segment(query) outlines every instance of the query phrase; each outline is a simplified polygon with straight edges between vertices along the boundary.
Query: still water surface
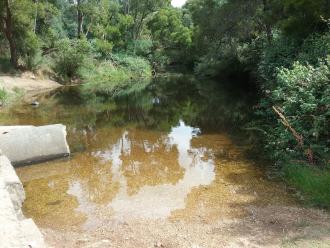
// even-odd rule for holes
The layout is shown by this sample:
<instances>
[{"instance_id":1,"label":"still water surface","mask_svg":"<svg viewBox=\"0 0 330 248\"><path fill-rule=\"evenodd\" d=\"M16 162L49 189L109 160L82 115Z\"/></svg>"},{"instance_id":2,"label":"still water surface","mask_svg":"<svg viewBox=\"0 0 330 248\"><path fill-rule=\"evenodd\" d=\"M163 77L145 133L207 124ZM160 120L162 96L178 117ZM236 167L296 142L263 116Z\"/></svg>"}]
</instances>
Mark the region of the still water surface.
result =
<instances>
[{"instance_id":1,"label":"still water surface","mask_svg":"<svg viewBox=\"0 0 330 248\"><path fill-rule=\"evenodd\" d=\"M200 82L187 77L171 77L157 80L147 89L142 92L108 101L99 97L87 100L80 92L78 88L69 88L54 92L40 99L41 107L17 106L1 116L1 122L5 124L30 124L37 125L62 123L67 126L69 144L72 152L71 158L17 168L18 174L24 184L27 196L24 208L25 215L33 218L42 227L48 227L56 229L94 229L106 224L113 220L138 219L177 219L192 220L199 218L209 221L227 217L240 217L246 214L244 206L251 204L273 204L290 201L284 190L275 184L264 179L263 173L254 163L243 156L244 147L237 137L233 140L249 111L250 102L245 92L235 92L214 82Z\"/></svg>"}]
</instances>

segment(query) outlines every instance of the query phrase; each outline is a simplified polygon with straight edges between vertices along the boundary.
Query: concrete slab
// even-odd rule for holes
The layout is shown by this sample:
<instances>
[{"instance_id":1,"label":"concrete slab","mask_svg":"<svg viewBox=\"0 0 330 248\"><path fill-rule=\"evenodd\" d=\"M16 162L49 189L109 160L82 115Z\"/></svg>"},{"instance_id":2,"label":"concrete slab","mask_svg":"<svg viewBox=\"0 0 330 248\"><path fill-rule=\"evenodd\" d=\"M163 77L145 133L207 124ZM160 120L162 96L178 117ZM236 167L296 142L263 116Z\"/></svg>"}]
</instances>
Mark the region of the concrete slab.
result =
<instances>
[{"instance_id":1,"label":"concrete slab","mask_svg":"<svg viewBox=\"0 0 330 248\"><path fill-rule=\"evenodd\" d=\"M56 125L39 126L41 127L31 126L0 126L0 149L2 150L3 154L7 156L13 165L27 164L32 163L40 162L70 155L70 150L66 140L66 136L67 134L65 125L59 124L54 124Z\"/></svg>"},{"instance_id":2,"label":"concrete slab","mask_svg":"<svg viewBox=\"0 0 330 248\"><path fill-rule=\"evenodd\" d=\"M16 173L9 160L4 156L0 156L0 232L0 247L5 248L19 248L26 247L41 248L46 247L43 237L37 226L35 224L32 219L25 219L22 213L21 208L23 202L25 198L23 187Z\"/></svg>"}]
</instances>

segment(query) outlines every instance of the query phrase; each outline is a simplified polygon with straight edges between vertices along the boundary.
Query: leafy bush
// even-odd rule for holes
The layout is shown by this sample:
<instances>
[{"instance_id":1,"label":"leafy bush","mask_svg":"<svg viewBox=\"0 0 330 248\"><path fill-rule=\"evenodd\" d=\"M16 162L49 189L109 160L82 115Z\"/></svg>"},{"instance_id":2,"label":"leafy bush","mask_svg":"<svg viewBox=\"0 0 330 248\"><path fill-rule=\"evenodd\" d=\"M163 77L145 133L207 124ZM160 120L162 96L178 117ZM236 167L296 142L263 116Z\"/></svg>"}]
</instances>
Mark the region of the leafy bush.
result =
<instances>
[{"instance_id":1,"label":"leafy bush","mask_svg":"<svg viewBox=\"0 0 330 248\"><path fill-rule=\"evenodd\" d=\"M111 60L103 62L98 65L93 66L87 69L82 72L83 79L85 83L83 86L83 91L86 93L104 94L107 95L114 96L133 91L137 91L144 88L150 81L151 77L151 68L148 62L144 59L137 57L132 57L127 55L121 54L116 54L118 55L113 55Z\"/></svg>"},{"instance_id":2,"label":"leafy bush","mask_svg":"<svg viewBox=\"0 0 330 248\"><path fill-rule=\"evenodd\" d=\"M297 60L301 62L308 63L313 65L317 65L320 61L324 61L330 53L330 32L328 32L324 34L313 34L308 37L303 43L299 53L297 57Z\"/></svg>"},{"instance_id":3,"label":"leafy bush","mask_svg":"<svg viewBox=\"0 0 330 248\"><path fill-rule=\"evenodd\" d=\"M275 80L277 73L278 68L283 67L290 68L296 60L306 65L307 63L315 66L319 63L325 60L330 53L330 32L326 32L325 34L312 34L308 37L300 44L294 39L280 34L276 34L275 38L272 43L263 49L263 53L261 59L259 63L258 68L259 75L266 85L270 86L271 83Z\"/></svg>"},{"instance_id":4,"label":"leafy bush","mask_svg":"<svg viewBox=\"0 0 330 248\"><path fill-rule=\"evenodd\" d=\"M316 33L299 42L291 38L281 35L277 35L270 45L264 48L258 67L258 72L263 94L256 111L258 121L250 124L260 134L258 142L264 149L266 156L273 161L284 174L285 180L302 192L310 200L320 206L330 206L329 180L330 142L329 128L330 116L330 32L320 34ZM300 144L289 128L283 124L283 120L273 110L273 106L283 114L289 124L303 140Z\"/></svg>"},{"instance_id":5,"label":"leafy bush","mask_svg":"<svg viewBox=\"0 0 330 248\"><path fill-rule=\"evenodd\" d=\"M113 49L113 45L112 43L105 40L98 39L94 39L92 43L93 48L95 52L99 58L104 58L110 55L111 55L112 49Z\"/></svg>"},{"instance_id":6,"label":"leafy bush","mask_svg":"<svg viewBox=\"0 0 330 248\"><path fill-rule=\"evenodd\" d=\"M296 41L290 38L281 36L282 35L277 35L273 41L264 49L258 67L259 76L266 86L270 85L276 77L278 68L283 67L289 68L295 60L297 55L298 45Z\"/></svg>"},{"instance_id":7,"label":"leafy bush","mask_svg":"<svg viewBox=\"0 0 330 248\"><path fill-rule=\"evenodd\" d=\"M135 57L124 54L113 54L111 58L111 61L116 65L120 67L124 68L132 73L132 77L136 79L140 78L149 77L151 72L150 65L148 61L140 57Z\"/></svg>"},{"instance_id":8,"label":"leafy bush","mask_svg":"<svg viewBox=\"0 0 330 248\"><path fill-rule=\"evenodd\" d=\"M27 31L23 41L20 42L21 46L20 44L18 51L22 56L23 67L24 66L29 70L35 70L39 67L38 66L42 64L42 56L40 44L38 37L32 32L28 32Z\"/></svg>"},{"instance_id":9,"label":"leafy bush","mask_svg":"<svg viewBox=\"0 0 330 248\"><path fill-rule=\"evenodd\" d=\"M152 50L153 44L152 40L148 39L145 39L141 40L135 40L129 43L128 46L127 51L131 54L139 56L148 57Z\"/></svg>"},{"instance_id":10,"label":"leafy bush","mask_svg":"<svg viewBox=\"0 0 330 248\"><path fill-rule=\"evenodd\" d=\"M57 51L53 58L54 60L54 71L56 72L60 79L64 81L73 78L78 77L79 73L82 68L87 62L90 56L91 52L91 48L90 44L87 40L79 39L70 40L68 39L61 39L56 45L56 49Z\"/></svg>"},{"instance_id":11,"label":"leafy bush","mask_svg":"<svg viewBox=\"0 0 330 248\"><path fill-rule=\"evenodd\" d=\"M319 162L326 163L329 159L329 142L330 138L329 134L328 125L330 121L330 70L329 59L327 63L322 63L316 67L309 65L304 65L299 62L294 63L292 69L288 69L283 67L279 69L276 79L276 88L272 90L268 97L263 99L262 104L265 110L260 112L264 119L269 121L268 130L267 143L266 148L276 161L285 157L306 158L305 150L310 149L314 152L315 159ZM278 106L293 128L303 137L304 146L301 150L292 134L280 121L276 121L275 116L271 109L272 106Z\"/></svg>"}]
</instances>

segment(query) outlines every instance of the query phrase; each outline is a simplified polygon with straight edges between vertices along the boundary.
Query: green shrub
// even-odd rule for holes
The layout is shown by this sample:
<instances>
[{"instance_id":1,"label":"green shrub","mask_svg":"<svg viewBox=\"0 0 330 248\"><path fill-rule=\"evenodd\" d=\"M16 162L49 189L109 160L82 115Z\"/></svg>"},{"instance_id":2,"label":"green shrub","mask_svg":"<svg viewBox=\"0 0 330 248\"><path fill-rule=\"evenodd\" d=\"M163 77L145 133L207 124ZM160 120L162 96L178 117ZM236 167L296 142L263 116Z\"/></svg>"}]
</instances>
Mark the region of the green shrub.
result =
<instances>
[{"instance_id":1,"label":"green shrub","mask_svg":"<svg viewBox=\"0 0 330 248\"><path fill-rule=\"evenodd\" d=\"M304 40L302 44L292 38L278 34L275 37L271 44L264 48L258 67L259 75L264 82L264 84L271 87L271 83L272 84L276 77L278 68L284 67L287 68L291 68L294 62L300 62L304 64L304 65L309 64L316 66L319 63L325 60L330 53L330 32L326 32L325 34L312 34Z\"/></svg>"},{"instance_id":2,"label":"green shrub","mask_svg":"<svg viewBox=\"0 0 330 248\"><path fill-rule=\"evenodd\" d=\"M148 39L143 39L145 40L135 40L130 42L127 49L128 53L139 56L148 57L152 50L153 44L152 40Z\"/></svg>"},{"instance_id":3,"label":"green shrub","mask_svg":"<svg viewBox=\"0 0 330 248\"><path fill-rule=\"evenodd\" d=\"M64 81L72 78L79 77L79 73L83 66L85 66L91 54L91 48L90 44L87 40L81 39L70 40L68 39L63 39L56 43L56 49L57 51L53 58L54 60L54 71L56 72L60 79Z\"/></svg>"},{"instance_id":4,"label":"green shrub","mask_svg":"<svg viewBox=\"0 0 330 248\"><path fill-rule=\"evenodd\" d=\"M131 72L132 74L131 76L136 79L141 78L148 77L151 75L151 71L149 62L143 58L139 57L130 56L126 54L114 54L111 56L111 60L114 65L122 68L126 70Z\"/></svg>"},{"instance_id":5,"label":"green shrub","mask_svg":"<svg viewBox=\"0 0 330 248\"><path fill-rule=\"evenodd\" d=\"M94 39L92 43L93 49L96 54L97 57L102 58L107 58L105 57L110 56L113 48L113 44L112 43L105 40L98 39Z\"/></svg>"},{"instance_id":6,"label":"green shrub","mask_svg":"<svg viewBox=\"0 0 330 248\"><path fill-rule=\"evenodd\" d=\"M40 42L38 38L34 33L29 31L24 38L24 41L21 41L21 45L19 46L18 50L22 57L23 66L27 69L30 70L35 70L39 67L38 66L42 64L42 53L41 51Z\"/></svg>"},{"instance_id":7,"label":"green shrub","mask_svg":"<svg viewBox=\"0 0 330 248\"><path fill-rule=\"evenodd\" d=\"M273 41L264 49L261 59L258 66L258 70L259 76L263 82L264 86L269 86L273 81L276 77L278 68L283 67L290 68L292 64L296 58L298 49L298 45L296 41L290 38L281 36L282 35L277 35Z\"/></svg>"},{"instance_id":8,"label":"green shrub","mask_svg":"<svg viewBox=\"0 0 330 248\"><path fill-rule=\"evenodd\" d=\"M322 63L318 66L304 65L298 62L294 63L292 70L282 67L278 72L275 83L276 87L270 91L269 95L263 99L261 103L265 110L259 112L266 124L267 133L265 149L275 161L281 160L287 157L294 157L298 159L306 159L305 151L310 148L314 154L314 159L321 164L325 164L329 159L329 142L330 138L329 134L328 125L330 122L330 71L329 59L327 63ZM292 127L303 137L304 147L300 148L291 132L284 126L272 110L272 106L278 106Z\"/></svg>"},{"instance_id":9,"label":"green shrub","mask_svg":"<svg viewBox=\"0 0 330 248\"><path fill-rule=\"evenodd\" d=\"M297 57L297 60L303 63L308 63L313 65L317 65L320 61L324 61L330 53L330 32L328 32L324 34L313 34L308 37L303 43L299 53Z\"/></svg>"},{"instance_id":10,"label":"green shrub","mask_svg":"<svg viewBox=\"0 0 330 248\"><path fill-rule=\"evenodd\" d=\"M114 96L142 89L150 82L151 76L151 68L147 60L137 57L133 57L122 54L115 55L112 55L112 59L90 67L82 72L83 80L84 81L83 90L86 93L102 94L107 95Z\"/></svg>"}]
</instances>

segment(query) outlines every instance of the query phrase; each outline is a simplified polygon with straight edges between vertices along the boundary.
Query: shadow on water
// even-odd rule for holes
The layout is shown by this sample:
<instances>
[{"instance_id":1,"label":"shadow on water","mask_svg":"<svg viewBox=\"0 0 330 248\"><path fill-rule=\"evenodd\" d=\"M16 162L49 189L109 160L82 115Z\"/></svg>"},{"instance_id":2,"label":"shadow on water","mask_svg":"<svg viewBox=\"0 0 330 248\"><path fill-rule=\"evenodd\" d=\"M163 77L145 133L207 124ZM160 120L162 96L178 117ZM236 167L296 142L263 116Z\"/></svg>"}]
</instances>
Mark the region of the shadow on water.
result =
<instances>
[{"instance_id":1,"label":"shadow on water","mask_svg":"<svg viewBox=\"0 0 330 248\"><path fill-rule=\"evenodd\" d=\"M83 131L92 134L95 128L128 126L143 129L163 131L168 131L182 120L188 125L200 128L202 133L223 132L236 134L249 117L254 98L250 96L249 91L235 91L233 84L199 80L189 76L175 75L177 76L168 75L157 79L145 90L110 99L106 96L86 94L78 87L65 87L42 97L40 101L41 105L37 109L29 106L16 106L6 115L0 116L0 121L4 124L25 124L42 125L52 123L64 123L68 128L69 133ZM70 141L71 145L75 151L76 142ZM69 134L69 139L76 136Z\"/></svg>"}]
</instances>

